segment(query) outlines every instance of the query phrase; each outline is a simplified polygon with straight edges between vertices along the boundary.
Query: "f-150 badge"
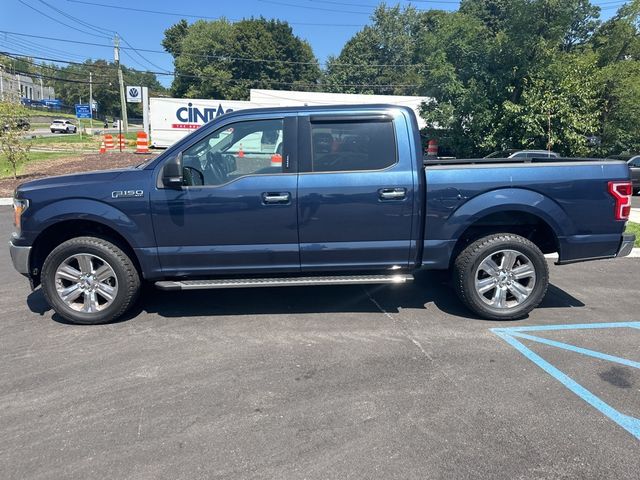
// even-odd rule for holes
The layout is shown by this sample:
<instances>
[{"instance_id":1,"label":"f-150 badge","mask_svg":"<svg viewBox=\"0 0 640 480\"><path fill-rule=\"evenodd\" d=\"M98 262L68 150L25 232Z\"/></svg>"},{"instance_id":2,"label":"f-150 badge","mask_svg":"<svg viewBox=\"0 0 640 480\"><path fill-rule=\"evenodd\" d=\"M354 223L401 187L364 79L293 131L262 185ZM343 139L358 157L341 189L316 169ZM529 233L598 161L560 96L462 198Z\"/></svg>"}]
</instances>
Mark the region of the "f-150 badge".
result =
<instances>
[{"instance_id":1,"label":"f-150 badge","mask_svg":"<svg viewBox=\"0 0 640 480\"><path fill-rule=\"evenodd\" d=\"M144 195L144 191L142 190L121 190L119 191L113 191L112 194L112 198L128 198L143 197Z\"/></svg>"}]
</instances>

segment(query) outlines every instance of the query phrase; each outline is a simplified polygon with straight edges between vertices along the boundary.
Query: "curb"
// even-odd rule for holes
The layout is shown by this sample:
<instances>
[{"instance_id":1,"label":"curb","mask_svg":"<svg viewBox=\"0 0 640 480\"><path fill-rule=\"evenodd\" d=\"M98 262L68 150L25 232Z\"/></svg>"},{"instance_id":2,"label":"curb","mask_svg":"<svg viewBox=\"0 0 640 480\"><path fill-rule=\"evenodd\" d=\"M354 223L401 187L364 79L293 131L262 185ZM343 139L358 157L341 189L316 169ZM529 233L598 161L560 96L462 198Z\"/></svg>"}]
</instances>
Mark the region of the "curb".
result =
<instances>
[{"instance_id":1,"label":"curb","mask_svg":"<svg viewBox=\"0 0 640 480\"><path fill-rule=\"evenodd\" d=\"M11 206L13 203L13 199L9 197L3 197L1 198L0 199L0 206Z\"/></svg>"}]
</instances>

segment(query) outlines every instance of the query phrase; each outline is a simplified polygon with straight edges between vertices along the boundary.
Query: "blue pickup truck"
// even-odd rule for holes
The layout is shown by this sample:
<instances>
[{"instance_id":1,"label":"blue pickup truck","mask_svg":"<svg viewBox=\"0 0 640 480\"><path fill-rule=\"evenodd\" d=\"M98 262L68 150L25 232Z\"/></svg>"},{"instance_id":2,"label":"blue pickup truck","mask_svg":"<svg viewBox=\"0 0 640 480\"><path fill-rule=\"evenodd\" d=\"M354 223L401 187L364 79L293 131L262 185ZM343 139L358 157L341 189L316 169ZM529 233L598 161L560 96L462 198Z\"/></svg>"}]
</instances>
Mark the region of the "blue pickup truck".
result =
<instances>
[{"instance_id":1,"label":"blue pickup truck","mask_svg":"<svg viewBox=\"0 0 640 480\"><path fill-rule=\"evenodd\" d=\"M167 290L409 282L418 269L450 270L458 297L477 315L491 319L522 318L542 301L548 286L548 269L544 254L558 251L560 264L629 255L635 237L623 233L630 209L631 186L628 166L622 161L556 158L439 160L424 163L416 117L411 109L389 105L362 105L244 110L222 115L138 167L48 178L25 183L14 192L15 230L10 246L14 267L29 278L33 289L41 284L47 301L58 314L73 322L89 324L108 322L122 315L136 300L143 280Z\"/></svg>"}]
</instances>

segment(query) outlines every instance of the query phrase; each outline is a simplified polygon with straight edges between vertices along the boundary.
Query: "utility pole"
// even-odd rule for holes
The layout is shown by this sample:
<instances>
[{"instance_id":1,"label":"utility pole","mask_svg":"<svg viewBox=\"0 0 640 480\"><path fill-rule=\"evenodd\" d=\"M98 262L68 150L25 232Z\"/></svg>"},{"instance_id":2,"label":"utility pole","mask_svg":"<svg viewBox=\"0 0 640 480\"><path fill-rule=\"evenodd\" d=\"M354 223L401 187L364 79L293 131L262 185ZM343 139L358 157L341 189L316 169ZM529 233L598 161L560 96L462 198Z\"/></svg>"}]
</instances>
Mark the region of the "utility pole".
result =
<instances>
[{"instance_id":1,"label":"utility pole","mask_svg":"<svg viewBox=\"0 0 640 480\"><path fill-rule=\"evenodd\" d=\"M90 128L93 129L93 106L92 85L92 72L89 72L89 93L90 113Z\"/></svg>"},{"instance_id":2,"label":"utility pole","mask_svg":"<svg viewBox=\"0 0 640 480\"><path fill-rule=\"evenodd\" d=\"M127 134L128 132L128 122L126 106L125 90L122 71L120 63L119 48L119 39L117 33L114 38L114 60L116 64L118 71L118 76L120 93L121 113L121 119L123 126L124 133Z\"/></svg>"}]
</instances>

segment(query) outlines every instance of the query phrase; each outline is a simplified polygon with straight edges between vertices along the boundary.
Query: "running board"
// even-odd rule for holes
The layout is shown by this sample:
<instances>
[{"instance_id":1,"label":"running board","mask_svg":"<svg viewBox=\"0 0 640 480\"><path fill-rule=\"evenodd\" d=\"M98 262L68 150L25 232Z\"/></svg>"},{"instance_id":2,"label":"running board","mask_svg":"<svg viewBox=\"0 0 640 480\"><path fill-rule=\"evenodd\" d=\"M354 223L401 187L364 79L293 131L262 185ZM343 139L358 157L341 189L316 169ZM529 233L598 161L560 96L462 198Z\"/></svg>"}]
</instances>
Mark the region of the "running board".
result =
<instances>
[{"instance_id":1,"label":"running board","mask_svg":"<svg viewBox=\"0 0 640 480\"><path fill-rule=\"evenodd\" d=\"M381 284L402 284L413 280L413 274L395 274L393 275L351 275L294 277L272 278L249 278L201 280L159 281L155 283L156 287L162 290L186 290L209 289L244 288L271 287L298 286L329 285Z\"/></svg>"}]
</instances>

